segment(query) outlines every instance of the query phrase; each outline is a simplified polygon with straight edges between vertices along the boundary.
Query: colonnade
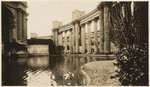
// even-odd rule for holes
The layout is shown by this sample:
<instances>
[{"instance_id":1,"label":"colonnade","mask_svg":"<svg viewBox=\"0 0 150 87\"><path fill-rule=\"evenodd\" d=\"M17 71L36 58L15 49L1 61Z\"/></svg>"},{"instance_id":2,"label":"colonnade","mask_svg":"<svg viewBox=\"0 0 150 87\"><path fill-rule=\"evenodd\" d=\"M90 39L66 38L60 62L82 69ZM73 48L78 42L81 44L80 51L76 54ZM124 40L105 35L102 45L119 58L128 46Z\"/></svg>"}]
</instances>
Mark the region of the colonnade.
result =
<instances>
[{"instance_id":1,"label":"colonnade","mask_svg":"<svg viewBox=\"0 0 150 87\"><path fill-rule=\"evenodd\" d=\"M23 10L17 10L17 16L18 14L17 21L18 23L17 28L17 32L18 30L17 35L18 38L16 39L23 41L27 40L27 13L22 11Z\"/></svg>"},{"instance_id":2,"label":"colonnade","mask_svg":"<svg viewBox=\"0 0 150 87\"><path fill-rule=\"evenodd\" d=\"M26 12L27 4L26 2L18 2L14 3L8 2L2 2L3 13L3 17L8 16L6 17L10 19L7 19L7 26L4 26L5 30L6 28L8 32L6 36L10 36L7 38L9 38L9 42L11 42L15 39L17 41L23 42L27 40L27 19L28 13Z\"/></svg>"},{"instance_id":3,"label":"colonnade","mask_svg":"<svg viewBox=\"0 0 150 87\"><path fill-rule=\"evenodd\" d=\"M61 27L59 27L55 29L53 29L53 39L56 45L56 46L61 45L65 46L64 47L64 53L67 53L67 42L69 42L69 53L78 53L80 52L84 54L86 53L89 54L93 53L91 51L91 24L93 21L94 25L94 52L95 54L100 53L109 53L111 51L110 48L110 29L109 25L110 19L110 7L111 3L107 2L106 2L98 5L96 9L92 12L82 17L72 21L70 24L72 26L71 28L67 28L65 29ZM86 34L85 27L87 24L87 36ZM69 39L67 39L67 32L69 32ZM64 43L63 40L63 31L64 33ZM98 19L99 21L99 29L98 28ZM80 42L81 40L81 44L79 44ZM100 41L100 43L97 42ZM98 29L99 31L98 33ZM59 40L59 44L58 42ZM87 40L87 44L86 42ZM86 51L87 49L87 53ZM68 40L70 41L67 41Z\"/></svg>"}]
</instances>

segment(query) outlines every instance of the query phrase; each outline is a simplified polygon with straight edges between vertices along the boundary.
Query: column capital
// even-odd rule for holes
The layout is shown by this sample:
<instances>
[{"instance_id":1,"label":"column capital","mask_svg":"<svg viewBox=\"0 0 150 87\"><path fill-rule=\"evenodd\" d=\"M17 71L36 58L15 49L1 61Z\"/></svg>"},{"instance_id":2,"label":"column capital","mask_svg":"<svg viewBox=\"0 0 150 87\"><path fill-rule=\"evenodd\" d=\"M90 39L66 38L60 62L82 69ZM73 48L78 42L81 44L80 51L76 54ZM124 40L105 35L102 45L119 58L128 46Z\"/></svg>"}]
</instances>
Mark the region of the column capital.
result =
<instances>
[{"instance_id":1,"label":"column capital","mask_svg":"<svg viewBox=\"0 0 150 87\"><path fill-rule=\"evenodd\" d=\"M113 2L104 2L103 5L109 7L111 7L112 3Z\"/></svg>"},{"instance_id":2,"label":"column capital","mask_svg":"<svg viewBox=\"0 0 150 87\"><path fill-rule=\"evenodd\" d=\"M92 20L91 20L87 22L87 24L91 24Z\"/></svg>"},{"instance_id":3,"label":"column capital","mask_svg":"<svg viewBox=\"0 0 150 87\"><path fill-rule=\"evenodd\" d=\"M81 23L79 22L81 21L77 19L71 22L71 24L79 23L77 24Z\"/></svg>"},{"instance_id":4,"label":"column capital","mask_svg":"<svg viewBox=\"0 0 150 87\"><path fill-rule=\"evenodd\" d=\"M102 10L104 5L104 2L103 2L99 3L99 5L97 7L98 11Z\"/></svg>"},{"instance_id":5,"label":"column capital","mask_svg":"<svg viewBox=\"0 0 150 87\"><path fill-rule=\"evenodd\" d=\"M81 25L81 27L85 27L85 23Z\"/></svg>"},{"instance_id":6,"label":"column capital","mask_svg":"<svg viewBox=\"0 0 150 87\"><path fill-rule=\"evenodd\" d=\"M73 25L76 23L73 21L70 23Z\"/></svg>"},{"instance_id":7,"label":"column capital","mask_svg":"<svg viewBox=\"0 0 150 87\"><path fill-rule=\"evenodd\" d=\"M68 30L63 31L66 33L67 33Z\"/></svg>"},{"instance_id":8,"label":"column capital","mask_svg":"<svg viewBox=\"0 0 150 87\"><path fill-rule=\"evenodd\" d=\"M103 2L99 3L99 5L97 7L98 11L102 10L104 6L106 6L110 7L111 6L113 2Z\"/></svg>"},{"instance_id":9,"label":"column capital","mask_svg":"<svg viewBox=\"0 0 150 87\"><path fill-rule=\"evenodd\" d=\"M25 18L26 22L28 19L27 17L30 15L28 14L30 13L24 12L24 14L23 14Z\"/></svg>"},{"instance_id":10,"label":"column capital","mask_svg":"<svg viewBox=\"0 0 150 87\"><path fill-rule=\"evenodd\" d=\"M73 30L71 29L67 30L70 32Z\"/></svg>"},{"instance_id":11,"label":"column capital","mask_svg":"<svg viewBox=\"0 0 150 87\"><path fill-rule=\"evenodd\" d=\"M99 19L99 17L97 17L92 20L95 22L97 22Z\"/></svg>"},{"instance_id":12,"label":"column capital","mask_svg":"<svg viewBox=\"0 0 150 87\"><path fill-rule=\"evenodd\" d=\"M62 31L58 32L61 34L64 32Z\"/></svg>"},{"instance_id":13,"label":"column capital","mask_svg":"<svg viewBox=\"0 0 150 87\"><path fill-rule=\"evenodd\" d=\"M29 15L29 13L25 12L24 13L27 18Z\"/></svg>"},{"instance_id":14,"label":"column capital","mask_svg":"<svg viewBox=\"0 0 150 87\"><path fill-rule=\"evenodd\" d=\"M58 31L60 29L58 28L53 28L52 31Z\"/></svg>"},{"instance_id":15,"label":"column capital","mask_svg":"<svg viewBox=\"0 0 150 87\"><path fill-rule=\"evenodd\" d=\"M62 32L58 32L59 36L61 33Z\"/></svg>"}]
</instances>

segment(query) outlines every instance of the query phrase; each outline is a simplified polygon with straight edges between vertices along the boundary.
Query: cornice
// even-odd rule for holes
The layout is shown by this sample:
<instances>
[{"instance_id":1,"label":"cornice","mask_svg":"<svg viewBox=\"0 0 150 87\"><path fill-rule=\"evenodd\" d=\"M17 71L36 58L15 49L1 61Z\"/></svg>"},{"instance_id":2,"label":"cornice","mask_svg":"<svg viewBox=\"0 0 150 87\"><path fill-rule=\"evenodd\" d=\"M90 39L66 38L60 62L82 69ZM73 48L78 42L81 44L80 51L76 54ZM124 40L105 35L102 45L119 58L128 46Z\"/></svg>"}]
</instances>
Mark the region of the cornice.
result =
<instances>
[{"instance_id":1,"label":"cornice","mask_svg":"<svg viewBox=\"0 0 150 87\"><path fill-rule=\"evenodd\" d=\"M90 21L99 16L99 12L97 8L96 8L90 12L82 17L80 19L80 25L84 24L82 23L88 23L86 22Z\"/></svg>"},{"instance_id":2,"label":"cornice","mask_svg":"<svg viewBox=\"0 0 150 87\"><path fill-rule=\"evenodd\" d=\"M71 29L72 27L72 23L71 22L69 23L59 27L59 32L65 31Z\"/></svg>"},{"instance_id":3,"label":"cornice","mask_svg":"<svg viewBox=\"0 0 150 87\"><path fill-rule=\"evenodd\" d=\"M21 9L22 11L26 12L26 8L28 7L26 2L17 2L5 1L6 2L2 2L2 4L10 7L11 8L17 9Z\"/></svg>"},{"instance_id":4,"label":"cornice","mask_svg":"<svg viewBox=\"0 0 150 87\"><path fill-rule=\"evenodd\" d=\"M103 8L104 4L106 6L111 6L112 4L112 2L101 2L96 8L83 16L75 20L74 20L67 24L59 27L59 32L68 30L72 28L75 23L80 23L78 24L82 25L89 22L94 20L97 21L99 14L99 9Z\"/></svg>"}]
</instances>

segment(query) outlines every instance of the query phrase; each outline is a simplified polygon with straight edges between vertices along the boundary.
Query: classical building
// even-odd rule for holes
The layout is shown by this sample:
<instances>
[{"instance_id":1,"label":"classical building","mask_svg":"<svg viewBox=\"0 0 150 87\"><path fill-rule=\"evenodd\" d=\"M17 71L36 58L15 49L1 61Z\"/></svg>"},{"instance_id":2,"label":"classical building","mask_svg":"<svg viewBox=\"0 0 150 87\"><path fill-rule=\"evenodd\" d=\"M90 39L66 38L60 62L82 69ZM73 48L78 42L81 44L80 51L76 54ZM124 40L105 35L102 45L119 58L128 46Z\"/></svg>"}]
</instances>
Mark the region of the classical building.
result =
<instances>
[{"instance_id":1,"label":"classical building","mask_svg":"<svg viewBox=\"0 0 150 87\"><path fill-rule=\"evenodd\" d=\"M98 53L111 53L117 49L110 40L110 19L110 7L111 3L109 2L101 2L96 8L90 12L86 14L85 13L84 11L74 10L76 11L72 12L72 20L70 23L60 26L58 26L53 27L52 31L53 33L53 39L55 43L56 46L61 45L59 46L64 46L64 53L80 53L85 54L85 53L89 54L93 53L97 54ZM95 31L91 32L91 28L92 24L94 28L94 30ZM57 23L59 23L58 21ZM54 24L52 25L54 26ZM86 31L87 29L87 33Z\"/></svg>"},{"instance_id":2,"label":"classical building","mask_svg":"<svg viewBox=\"0 0 150 87\"><path fill-rule=\"evenodd\" d=\"M33 39L29 39L27 43L28 44L27 49L28 49L28 53L29 55L27 56L38 56L49 55L50 54L50 50L53 50L51 49L50 49L53 43L54 42L50 39L45 38L44 40L44 38L40 39L41 38L37 39L35 38Z\"/></svg>"},{"instance_id":3,"label":"classical building","mask_svg":"<svg viewBox=\"0 0 150 87\"><path fill-rule=\"evenodd\" d=\"M53 43L52 38L52 36L51 35L47 36L38 36L38 34L36 33L31 33L31 39L28 39L27 42L28 46L27 47L28 52L28 56L39 56L50 55L50 53L51 55L50 50L55 50L53 49L49 49L51 48Z\"/></svg>"},{"instance_id":4,"label":"classical building","mask_svg":"<svg viewBox=\"0 0 150 87\"><path fill-rule=\"evenodd\" d=\"M22 2L16 1L18 2L7 1L3 1L1 2L2 10L2 45L4 46L3 53L9 54L13 52L11 51L17 51L14 49L18 46L16 45L25 46L26 46L27 38L27 20L28 20L27 18L28 14L26 10L27 8L28 7L26 2ZM19 50L19 48L16 49ZM22 50L21 48L20 50Z\"/></svg>"},{"instance_id":5,"label":"classical building","mask_svg":"<svg viewBox=\"0 0 150 87\"><path fill-rule=\"evenodd\" d=\"M31 33L31 34L30 38L34 38L38 37L38 34L36 33Z\"/></svg>"}]
</instances>

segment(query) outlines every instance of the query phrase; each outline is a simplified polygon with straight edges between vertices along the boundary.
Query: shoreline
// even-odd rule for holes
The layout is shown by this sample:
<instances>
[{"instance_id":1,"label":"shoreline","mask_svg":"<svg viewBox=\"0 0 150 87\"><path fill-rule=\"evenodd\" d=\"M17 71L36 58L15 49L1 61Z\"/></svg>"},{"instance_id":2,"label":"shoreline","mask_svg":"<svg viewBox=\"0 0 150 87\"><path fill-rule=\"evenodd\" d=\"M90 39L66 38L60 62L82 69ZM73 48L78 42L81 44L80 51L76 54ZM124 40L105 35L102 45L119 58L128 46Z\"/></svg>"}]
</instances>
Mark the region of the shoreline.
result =
<instances>
[{"instance_id":1,"label":"shoreline","mask_svg":"<svg viewBox=\"0 0 150 87\"><path fill-rule=\"evenodd\" d=\"M115 66L113 64L114 61L112 60L106 60L104 61L96 61L85 64L81 66L81 70L82 72L85 76L86 82L85 82L86 84L84 85L89 86L120 86L120 83L117 78L113 79L109 78L114 75L115 75Z\"/></svg>"}]
</instances>

